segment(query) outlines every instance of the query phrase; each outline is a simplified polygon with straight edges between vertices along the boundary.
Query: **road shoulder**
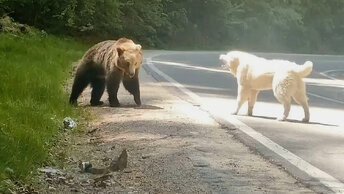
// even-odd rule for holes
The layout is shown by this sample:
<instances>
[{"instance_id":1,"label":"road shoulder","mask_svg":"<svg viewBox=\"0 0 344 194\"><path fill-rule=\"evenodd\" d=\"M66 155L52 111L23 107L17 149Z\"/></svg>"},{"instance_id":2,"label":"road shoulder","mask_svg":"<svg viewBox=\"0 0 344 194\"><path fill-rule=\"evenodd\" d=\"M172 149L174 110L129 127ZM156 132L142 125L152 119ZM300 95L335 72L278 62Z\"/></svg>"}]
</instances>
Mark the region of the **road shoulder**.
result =
<instances>
[{"instance_id":1,"label":"road shoulder","mask_svg":"<svg viewBox=\"0 0 344 194\"><path fill-rule=\"evenodd\" d=\"M287 173L280 167L272 164L246 147L231 135L226 128L221 127L205 112L198 107L173 95L168 85L157 82L142 69L140 77L141 81L141 91L143 106L139 108L134 107L133 97L121 88L119 98L123 106L119 108L112 108L107 105L100 107L88 107L97 118L85 131L71 138L66 148L66 155L67 163L62 170L63 174L60 178L53 177L49 178L43 173L39 181L40 191L67 193L73 192L90 193L98 192L111 193L147 192L152 193L314 193ZM102 167L110 165L111 161L119 155L124 148L128 151L128 166L124 171L107 173L107 177L99 174L81 173L78 167L79 161L87 161L92 163L94 167ZM86 90L80 100L82 101L81 106L88 106L90 90ZM106 103L106 93L102 98Z\"/></svg>"}]
</instances>

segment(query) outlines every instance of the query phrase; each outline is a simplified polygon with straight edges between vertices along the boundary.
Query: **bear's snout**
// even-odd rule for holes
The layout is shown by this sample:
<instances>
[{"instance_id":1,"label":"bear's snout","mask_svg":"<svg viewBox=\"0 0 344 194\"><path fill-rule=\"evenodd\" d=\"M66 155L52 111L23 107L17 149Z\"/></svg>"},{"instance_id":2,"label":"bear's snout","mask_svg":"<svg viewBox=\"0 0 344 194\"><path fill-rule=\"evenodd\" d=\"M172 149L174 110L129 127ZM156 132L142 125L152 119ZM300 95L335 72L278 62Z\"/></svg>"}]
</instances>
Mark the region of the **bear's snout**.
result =
<instances>
[{"instance_id":1,"label":"bear's snout","mask_svg":"<svg viewBox=\"0 0 344 194\"><path fill-rule=\"evenodd\" d=\"M135 74L136 73L130 73L128 74L130 78L133 78Z\"/></svg>"}]
</instances>

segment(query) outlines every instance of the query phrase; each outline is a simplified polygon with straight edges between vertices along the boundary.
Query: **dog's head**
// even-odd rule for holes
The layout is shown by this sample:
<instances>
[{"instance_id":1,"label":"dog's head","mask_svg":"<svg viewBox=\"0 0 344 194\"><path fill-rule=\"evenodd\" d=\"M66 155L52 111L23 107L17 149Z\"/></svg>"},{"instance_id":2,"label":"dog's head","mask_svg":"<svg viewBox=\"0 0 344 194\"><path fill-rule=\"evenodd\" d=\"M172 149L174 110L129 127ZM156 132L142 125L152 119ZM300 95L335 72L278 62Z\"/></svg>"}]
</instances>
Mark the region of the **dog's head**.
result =
<instances>
[{"instance_id":1,"label":"dog's head","mask_svg":"<svg viewBox=\"0 0 344 194\"><path fill-rule=\"evenodd\" d=\"M223 64L222 63L222 68L223 68L230 71L230 73L234 75L235 77L237 73L237 69L239 65L239 57L236 56L230 53L229 53L225 55L224 54L220 55L219 59L221 60Z\"/></svg>"}]
</instances>

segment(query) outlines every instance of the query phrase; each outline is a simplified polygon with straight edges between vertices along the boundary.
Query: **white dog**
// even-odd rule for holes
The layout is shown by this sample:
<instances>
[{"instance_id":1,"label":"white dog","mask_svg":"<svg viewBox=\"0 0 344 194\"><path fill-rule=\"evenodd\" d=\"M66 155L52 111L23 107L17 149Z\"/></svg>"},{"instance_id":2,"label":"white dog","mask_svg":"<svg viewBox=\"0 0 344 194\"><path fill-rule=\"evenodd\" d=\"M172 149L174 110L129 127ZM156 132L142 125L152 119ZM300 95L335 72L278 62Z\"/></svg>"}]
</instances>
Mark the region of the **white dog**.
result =
<instances>
[{"instance_id":1,"label":"white dog","mask_svg":"<svg viewBox=\"0 0 344 194\"><path fill-rule=\"evenodd\" d=\"M284 114L277 119L280 120L286 120L289 114L290 109L291 97L299 104L303 107L305 116L302 122L308 122L310 117L309 113L308 100L306 94L306 89L305 84L302 79L310 74L312 70L313 63L307 60L304 65L298 65L292 62L284 60L268 60L248 53L237 51L231 51L224 55L220 55L220 60L224 62L224 67L230 71L237 79L238 87L237 106L233 114L237 114L242 104L248 101L248 115L252 115L253 108L257 98L259 91L273 89L274 95L278 100L278 101L284 105Z\"/></svg>"}]
</instances>

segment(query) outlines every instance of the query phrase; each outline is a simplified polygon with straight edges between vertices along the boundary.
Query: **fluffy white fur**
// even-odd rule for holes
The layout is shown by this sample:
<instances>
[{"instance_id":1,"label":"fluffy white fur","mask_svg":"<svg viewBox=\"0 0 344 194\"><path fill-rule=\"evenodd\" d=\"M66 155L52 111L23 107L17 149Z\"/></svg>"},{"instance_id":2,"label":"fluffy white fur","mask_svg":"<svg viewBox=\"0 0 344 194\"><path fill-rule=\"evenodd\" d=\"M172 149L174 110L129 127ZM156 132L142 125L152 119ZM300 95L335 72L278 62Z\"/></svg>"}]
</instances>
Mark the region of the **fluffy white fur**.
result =
<instances>
[{"instance_id":1,"label":"fluffy white fur","mask_svg":"<svg viewBox=\"0 0 344 194\"><path fill-rule=\"evenodd\" d=\"M303 107L305 116L303 119L304 122L308 122L310 117L309 113L308 100L306 94L306 86L302 79L302 78L308 76L312 72L313 63L307 60L304 65L299 65L293 62L282 60L270 60L247 53L239 51L231 51L224 55L220 55L220 60L224 63L224 67L230 71L237 79L238 87L237 106L233 114L237 114L243 104L248 100L248 115L252 115L253 108L257 98L259 91L273 89L274 95L280 103L284 104L284 114L277 119L280 120L286 120L289 114L291 99L292 98Z\"/></svg>"}]
</instances>

